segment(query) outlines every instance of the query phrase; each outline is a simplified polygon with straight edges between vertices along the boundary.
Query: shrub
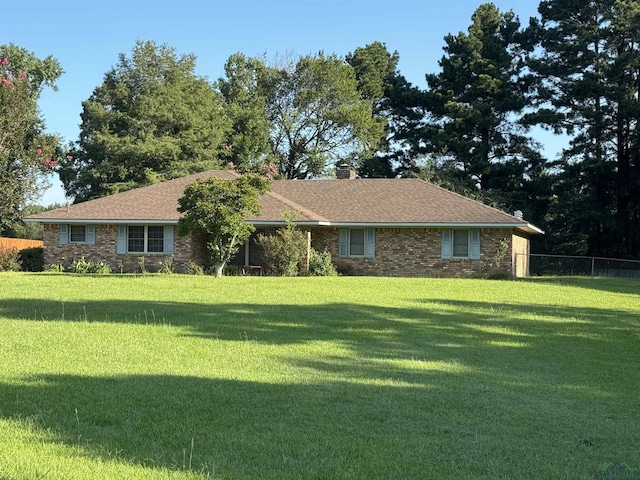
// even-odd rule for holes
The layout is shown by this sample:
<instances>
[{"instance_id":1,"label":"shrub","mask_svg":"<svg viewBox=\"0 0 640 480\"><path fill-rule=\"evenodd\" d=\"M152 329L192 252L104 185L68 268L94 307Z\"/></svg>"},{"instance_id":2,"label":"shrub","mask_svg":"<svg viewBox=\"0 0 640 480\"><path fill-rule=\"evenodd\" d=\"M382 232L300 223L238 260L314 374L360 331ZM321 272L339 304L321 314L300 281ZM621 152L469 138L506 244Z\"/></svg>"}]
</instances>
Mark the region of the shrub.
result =
<instances>
[{"instance_id":1,"label":"shrub","mask_svg":"<svg viewBox=\"0 0 640 480\"><path fill-rule=\"evenodd\" d=\"M226 276L242 276L243 274L243 269L241 266L228 264L224 266L223 275ZM211 272L211 274L215 274L215 269Z\"/></svg>"},{"instance_id":2,"label":"shrub","mask_svg":"<svg viewBox=\"0 0 640 480\"><path fill-rule=\"evenodd\" d=\"M91 274L109 274L112 272L111 269L107 263L103 261L97 262L86 262L83 256L81 259L73 262L69 267L68 270L70 273Z\"/></svg>"},{"instance_id":3,"label":"shrub","mask_svg":"<svg viewBox=\"0 0 640 480\"><path fill-rule=\"evenodd\" d=\"M299 269L299 264L305 253L307 248L307 240L305 234L295 229L295 225L290 218L286 218L286 227L278 229L274 235L258 235L256 242L261 248L266 274L280 276L297 276Z\"/></svg>"},{"instance_id":4,"label":"shrub","mask_svg":"<svg viewBox=\"0 0 640 480\"><path fill-rule=\"evenodd\" d=\"M0 248L0 271L20 271L19 253L16 248Z\"/></svg>"},{"instance_id":5,"label":"shrub","mask_svg":"<svg viewBox=\"0 0 640 480\"><path fill-rule=\"evenodd\" d=\"M35 247L31 248L22 249L19 253L19 260L21 267L23 271L32 272L39 272L43 271L44 267L44 262L43 247Z\"/></svg>"},{"instance_id":6,"label":"shrub","mask_svg":"<svg viewBox=\"0 0 640 480\"><path fill-rule=\"evenodd\" d=\"M503 238L500 242L496 250L495 256L490 260L482 262L482 268L485 273L485 278L498 280L511 278L509 272L505 270L504 261L509 248L509 244L506 238Z\"/></svg>"},{"instance_id":7,"label":"shrub","mask_svg":"<svg viewBox=\"0 0 640 480\"><path fill-rule=\"evenodd\" d=\"M112 272L111 268L110 267L106 262L102 261L98 262L90 262L91 266L90 271L91 269L90 273L101 274L111 274Z\"/></svg>"},{"instance_id":8,"label":"shrub","mask_svg":"<svg viewBox=\"0 0 640 480\"><path fill-rule=\"evenodd\" d=\"M191 275L204 275L204 268L200 265L191 260L188 265L185 273Z\"/></svg>"},{"instance_id":9,"label":"shrub","mask_svg":"<svg viewBox=\"0 0 640 480\"><path fill-rule=\"evenodd\" d=\"M161 263L162 266L158 273L165 274L172 274L176 273L176 271L174 265L174 260L173 256L169 255L170 256L165 256L163 261Z\"/></svg>"},{"instance_id":10,"label":"shrub","mask_svg":"<svg viewBox=\"0 0 640 480\"><path fill-rule=\"evenodd\" d=\"M331 253L327 250L320 252L312 248L310 251L309 266L309 276L334 276L338 275L336 268L332 261Z\"/></svg>"},{"instance_id":11,"label":"shrub","mask_svg":"<svg viewBox=\"0 0 640 480\"><path fill-rule=\"evenodd\" d=\"M44 268L44 272L53 273L62 273L66 270L65 269L63 265L58 263L59 264L50 264L45 266Z\"/></svg>"}]
</instances>

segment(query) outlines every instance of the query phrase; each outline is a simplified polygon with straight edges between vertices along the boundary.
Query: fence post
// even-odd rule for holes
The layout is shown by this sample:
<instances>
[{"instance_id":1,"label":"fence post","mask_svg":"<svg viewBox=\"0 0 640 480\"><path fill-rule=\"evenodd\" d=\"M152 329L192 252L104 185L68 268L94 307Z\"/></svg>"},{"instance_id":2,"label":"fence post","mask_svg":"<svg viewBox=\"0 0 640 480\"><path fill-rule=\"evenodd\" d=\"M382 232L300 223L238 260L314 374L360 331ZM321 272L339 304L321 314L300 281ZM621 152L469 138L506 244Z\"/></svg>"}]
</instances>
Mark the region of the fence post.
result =
<instances>
[{"instance_id":1,"label":"fence post","mask_svg":"<svg viewBox=\"0 0 640 480\"><path fill-rule=\"evenodd\" d=\"M595 265L595 257L592 257L591 260L591 275L592 279L594 277Z\"/></svg>"}]
</instances>

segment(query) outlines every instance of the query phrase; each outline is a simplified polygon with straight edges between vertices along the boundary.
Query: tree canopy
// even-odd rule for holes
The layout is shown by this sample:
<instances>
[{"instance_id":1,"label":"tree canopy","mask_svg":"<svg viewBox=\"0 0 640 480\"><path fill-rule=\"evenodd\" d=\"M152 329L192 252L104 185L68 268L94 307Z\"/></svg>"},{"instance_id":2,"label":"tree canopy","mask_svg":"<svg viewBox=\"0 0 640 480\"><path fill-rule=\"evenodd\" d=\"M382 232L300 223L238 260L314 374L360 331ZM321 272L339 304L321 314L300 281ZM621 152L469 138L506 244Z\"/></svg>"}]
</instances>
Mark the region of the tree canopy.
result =
<instances>
[{"instance_id":1,"label":"tree canopy","mask_svg":"<svg viewBox=\"0 0 640 480\"><path fill-rule=\"evenodd\" d=\"M408 153L412 146L411 138L424 118L423 93L417 88L412 86L398 70L399 55L397 51L390 53L384 43L374 42L363 47L356 48L354 52L347 55L345 60L354 70L358 84L358 89L362 97L371 103L373 117L384 126L383 134L369 155L361 158L358 167L358 173L365 177L393 177L417 171L414 156Z\"/></svg>"},{"instance_id":2,"label":"tree canopy","mask_svg":"<svg viewBox=\"0 0 640 480\"><path fill-rule=\"evenodd\" d=\"M262 168L264 163L275 163L278 176L289 179L301 179L324 174L337 163L347 160L352 162L374 150L383 134L385 121L372 115L372 104L360 95L354 69L337 56L319 54L300 57L296 60L281 60L275 65L268 65L263 59L247 58L241 54L232 55L225 66L226 76L218 81L218 87L226 101L233 118L233 126L229 139L227 157L242 170Z\"/></svg>"},{"instance_id":3,"label":"tree canopy","mask_svg":"<svg viewBox=\"0 0 640 480\"><path fill-rule=\"evenodd\" d=\"M533 22L532 27L542 48L539 56L531 60L531 66L539 76L538 100L542 106L530 119L570 136L570 143L561 156L550 216L559 251L572 253L640 258L640 144L638 136L640 64L640 7L637 2L628 0L609 1L603 0L590 1L544 0L539 5L540 20Z\"/></svg>"},{"instance_id":4,"label":"tree canopy","mask_svg":"<svg viewBox=\"0 0 640 480\"><path fill-rule=\"evenodd\" d=\"M173 48L148 41L138 41L130 57L120 53L118 64L106 74L103 82L83 104L81 131L78 143L71 153L72 159L62 165L60 176L67 193L78 202L185 175L219 167L224 138L230 124L220 98L206 79L194 74L195 58L192 54L178 56Z\"/></svg>"},{"instance_id":5,"label":"tree canopy","mask_svg":"<svg viewBox=\"0 0 640 480\"><path fill-rule=\"evenodd\" d=\"M445 56L440 61L441 73L428 75L427 108L434 120L425 128L423 140L429 152L438 156L441 163L451 163L456 167L443 171L454 175L452 182L461 186L464 193L480 196L490 203L511 210L522 207L525 182L535 177L542 159L533 141L522 132L517 120L530 105L527 86L530 82L523 67L528 53L520 31L520 24L513 12L502 13L492 4L483 4L474 12L468 32L446 36Z\"/></svg>"},{"instance_id":6,"label":"tree canopy","mask_svg":"<svg viewBox=\"0 0 640 480\"><path fill-rule=\"evenodd\" d=\"M265 63L260 59L247 57L239 52L229 58L225 65L225 77L219 79L216 86L224 101L226 113L230 119L231 127L226 134L224 142L223 159L240 172L258 171L263 164L273 162L270 146L270 123L266 116L267 89L266 91L267 68Z\"/></svg>"},{"instance_id":7,"label":"tree canopy","mask_svg":"<svg viewBox=\"0 0 640 480\"><path fill-rule=\"evenodd\" d=\"M61 156L58 137L46 133L44 122L39 112L37 103L40 93L45 86L55 88L55 81L63 73L59 63L51 57L41 60L32 53L20 47L11 44L0 46L0 232L16 226L27 203L35 199L45 184L45 175L52 172Z\"/></svg>"},{"instance_id":8,"label":"tree canopy","mask_svg":"<svg viewBox=\"0 0 640 480\"><path fill-rule=\"evenodd\" d=\"M237 251L240 245L249 237L256 227L244 221L248 214L258 214L260 210L258 196L269 191L270 185L269 180L254 174L247 174L233 180L213 178L205 180L197 180L185 188L184 196L180 198L178 211L184 214L178 222L178 231L180 235L193 234L201 236L206 240L211 262L217 277L221 277L224 267Z\"/></svg>"}]
</instances>

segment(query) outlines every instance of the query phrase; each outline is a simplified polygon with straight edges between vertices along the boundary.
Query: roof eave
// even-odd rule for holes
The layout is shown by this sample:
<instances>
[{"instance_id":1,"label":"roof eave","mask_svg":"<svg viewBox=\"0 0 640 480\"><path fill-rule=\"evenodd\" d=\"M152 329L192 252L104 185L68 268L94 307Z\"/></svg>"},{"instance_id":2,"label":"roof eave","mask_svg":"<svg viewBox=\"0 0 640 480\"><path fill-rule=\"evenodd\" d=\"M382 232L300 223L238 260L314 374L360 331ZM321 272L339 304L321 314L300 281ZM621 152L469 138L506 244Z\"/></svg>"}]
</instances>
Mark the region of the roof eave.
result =
<instances>
[{"instance_id":1,"label":"roof eave","mask_svg":"<svg viewBox=\"0 0 640 480\"><path fill-rule=\"evenodd\" d=\"M245 222L259 227L278 226L286 225L286 222L283 220L246 220ZM298 226L330 226L331 224L325 221L309 220L304 220L300 221L294 221L293 223Z\"/></svg>"},{"instance_id":2,"label":"roof eave","mask_svg":"<svg viewBox=\"0 0 640 480\"><path fill-rule=\"evenodd\" d=\"M526 223L525 225L516 227L519 230L529 234L537 234L544 235L545 231L539 228L532 224Z\"/></svg>"},{"instance_id":3,"label":"roof eave","mask_svg":"<svg viewBox=\"0 0 640 480\"><path fill-rule=\"evenodd\" d=\"M31 218L27 217L22 220L28 222L54 224L94 224L98 225L109 224L156 224L169 225L178 223L178 219L107 219L71 218Z\"/></svg>"},{"instance_id":4,"label":"roof eave","mask_svg":"<svg viewBox=\"0 0 640 480\"><path fill-rule=\"evenodd\" d=\"M529 234L544 234L544 231L529 223L512 223L450 222L332 222L313 220L294 221L295 225L306 226L319 226L345 228L349 227L354 228L513 228ZM23 221L28 222L54 224L141 224L178 225L178 219L118 219L42 218L27 218ZM245 222L258 226L281 226L287 223L283 220L248 220Z\"/></svg>"},{"instance_id":5,"label":"roof eave","mask_svg":"<svg viewBox=\"0 0 640 480\"><path fill-rule=\"evenodd\" d=\"M531 233L537 233L542 234L545 232L531 224L525 223L510 223L488 222L331 222L329 226L340 227L357 227L398 228L410 227L419 228L513 228L522 230Z\"/></svg>"}]
</instances>

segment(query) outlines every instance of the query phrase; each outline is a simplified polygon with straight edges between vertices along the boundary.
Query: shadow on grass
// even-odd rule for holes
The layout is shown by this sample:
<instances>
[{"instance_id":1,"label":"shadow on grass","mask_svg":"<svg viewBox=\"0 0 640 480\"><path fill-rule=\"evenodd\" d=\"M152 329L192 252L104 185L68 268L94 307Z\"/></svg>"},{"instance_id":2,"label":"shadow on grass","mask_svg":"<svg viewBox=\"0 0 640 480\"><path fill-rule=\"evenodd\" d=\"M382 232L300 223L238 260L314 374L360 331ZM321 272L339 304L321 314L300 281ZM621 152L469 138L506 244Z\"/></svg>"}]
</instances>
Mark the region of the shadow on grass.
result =
<instances>
[{"instance_id":1,"label":"shadow on grass","mask_svg":"<svg viewBox=\"0 0 640 480\"><path fill-rule=\"evenodd\" d=\"M200 303L116 300L61 302L39 299L0 299L0 317L39 321L92 322L122 323L179 327L187 335L218 340L237 341L249 340L269 344L295 344L316 341L338 341L352 346L363 353L392 358L414 358L435 345L495 345L500 342L513 342L521 347L534 347L548 340L548 335L568 336L572 334L597 337L600 341L612 341L608 333L626 328L635 329L640 325L635 311L604 308L497 303L435 299L414 299L416 306L389 307L344 303L330 303L314 305L219 303L212 305Z\"/></svg>"},{"instance_id":2,"label":"shadow on grass","mask_svg":"<svg viewBox=\"0 0 640 480\"><path fill-rule=\"evenodd\" d=\"M164 468L218 474L225 478L421 478L429 461L428 451L436 446L428 433L432 426L425 421L427 413L439 408L429 404L434 394L430 389L391 388L337 383L317 385L284 385L173 376L130 376L107 378L61 375L48 375L24 379L23 385L0 385L0 418L28 420L43 430L54 434L56 442L79 447L89 456L142 465L149 468ZM446 422L455 436L467 437L465 427L452 418Z\"/></svg>"},{"instance_id":3,"label":"shadow on grass","mask_svg":"<svg viewBox=\"0 0 640 480\"><path fill-rule=\"evenodd\" d=\"M294 345L317 341L339 342L350 350L351 356L310 358L289 356L285 348L280 359L294 367L312 369L333 379L284 384L170 375L103 377L71 375L34 376L0 386L0 419L32 419L43 431L52 432L57 442L82 448L90 457L188 471L185 459L192 455L192 469L227 478L587 478L603 461L633 461L640 435L635 426L639 413L639 324L632 312L613 309L537 306L442 300L416 301L424 306L397 308L338 303L308 306L292 305L203 304L129 301L58 302L10 299L0 302L1 317L76 322L103 321L180 327L179 334L223 341L251 341L269 345Z\"/></svg>"},{"instance_id":4,"label":"shadow on grass","mask_svg":"<svg viewBox=\"0 0 640 480\"><path fill-rule=\"evenodd\" d=\"M456 363L475 371L499 368L504 364L527 375L531 359L544 363L552 352L573 352L563 360L570 364L574 375L579 372L590 375L588 364L584 358L595 353L608 361L612 359L638 358L637 342L640 338L640 323L635 312L601 308L513 304L447 300L415 300L417 307L387 307L337 303L317 305L207 304L116 300L71 302L61 303L45 300L10 299L0 301L0 317L31 319L39 321L96 322L120 323L179 327L181 335L225 341L250 341L270 345L292 345L323 341L337 343L348 349L359 361L341 364L342 360L325 362L310 358L306 366L319 370L371 379L400 378L410 383L421 384L422 378L414 373L420 370L398 366L397 361L440 362ZM299 365L301 360L290 360Z\"/></svg>"},{"instance_id":5,"label":"shadow on grass","mask_svg":"<svg viewBox=\"0 0 640 480\"><path fill-rule=\"evenodd\" d=\"M47 375L23 379L23 383L0 385L0 418L28 422L50 435L54 441L94 458L144 466L150 469L166 468L212 475L216 478L270 479L325 478L537 478L568 477L562 473L569 468L581 479L594 470L605 455L628 455L634 451L637 434L630 426L633 415L622 408L609 409L597 402L576 413L575 407L582 404L584 393L542 384L506 383L501 379L463 374L448 380L434 376L437 388L399 387L346 383L280 384L161 375L106 378L63 375ZM597 416L622 416L613 425ZM583 415L596 415L586 424ZM554 404L539 403L542 397Z\"/></svg>"}]
</instances>

